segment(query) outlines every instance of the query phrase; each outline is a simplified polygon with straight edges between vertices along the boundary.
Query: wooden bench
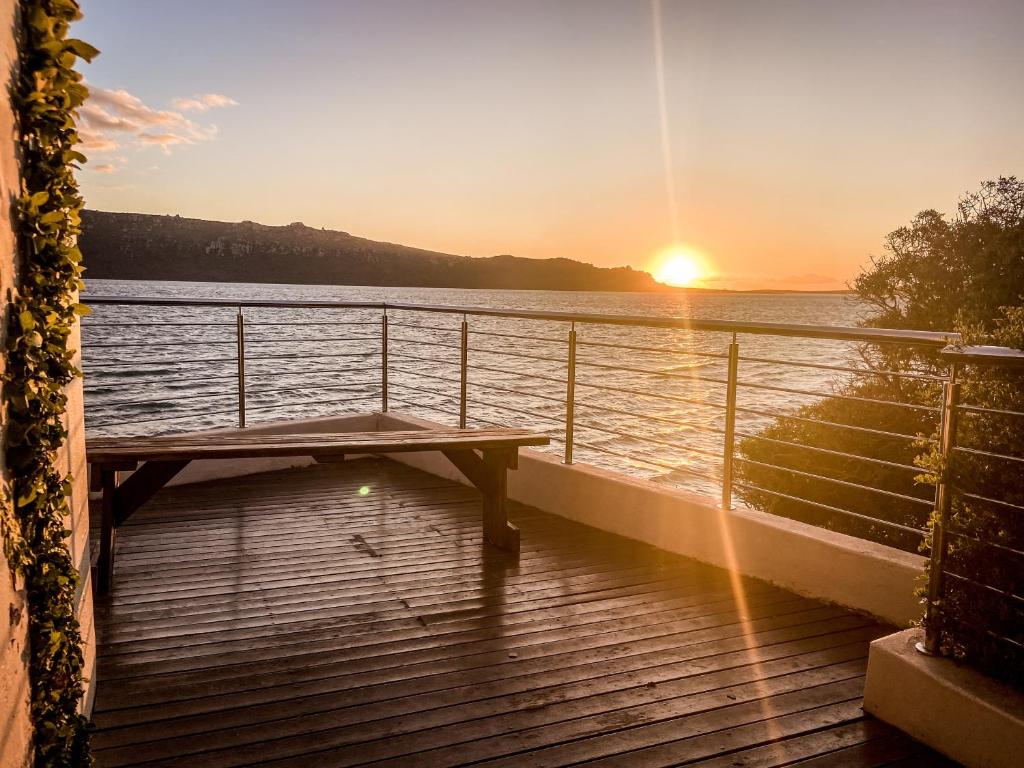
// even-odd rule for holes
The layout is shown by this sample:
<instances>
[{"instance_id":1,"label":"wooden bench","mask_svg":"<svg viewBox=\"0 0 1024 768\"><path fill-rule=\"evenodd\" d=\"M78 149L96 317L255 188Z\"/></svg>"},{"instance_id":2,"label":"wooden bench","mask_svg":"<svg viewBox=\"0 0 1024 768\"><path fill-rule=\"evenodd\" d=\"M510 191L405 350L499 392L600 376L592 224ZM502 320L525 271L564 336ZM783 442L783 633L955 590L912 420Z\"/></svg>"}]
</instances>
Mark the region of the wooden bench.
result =
<instances>
[{"instance_id":1,"label":"wooden bench","mask_svg":"<svg viewBox=\"0 0 1024 768\"><path fill-rule=\"evenodd\" d=\"M156 437L98 438L87 440L86 453L102 492L101 535L95 582L98 594L107 593L112 585L117 527L193 460L310 456L320 461L342 461L346 454L382 454L430 451L441 451L483 495L483 528L485 541L501 549L519 553L519 530L507 521L506 508L507 469L516 469L519 447L547 445L547 436L516 429L432 429L428 430L345 433L292 434L185 435ZM122 484L118 482L121 471L134 471Z\"/></svg>"}]
</instances>

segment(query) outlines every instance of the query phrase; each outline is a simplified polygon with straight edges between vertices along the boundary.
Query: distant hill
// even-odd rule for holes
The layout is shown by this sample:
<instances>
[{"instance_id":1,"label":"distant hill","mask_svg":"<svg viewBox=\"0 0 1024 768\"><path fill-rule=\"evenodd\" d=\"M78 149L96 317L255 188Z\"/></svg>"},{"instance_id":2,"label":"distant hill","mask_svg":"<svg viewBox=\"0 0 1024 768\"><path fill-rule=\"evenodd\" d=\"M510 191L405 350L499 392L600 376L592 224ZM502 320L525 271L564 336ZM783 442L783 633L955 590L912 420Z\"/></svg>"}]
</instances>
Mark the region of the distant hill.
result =
<instances>
[{"instance_id":1,"label":"distant hill","mask_svg":"<svg viewBox=\"0 0 1024 768\"><path fill-rule=\"evenodd\" d=\"M626 267L607 269L568 259L532 259L504 255L476 258L441 253L356 237L344 232L311 228L300 223L283 226L267 226L251 222L229 223L160 215L84 211L83 232L79 242L90 278L430 287L610 291L658 291L673 290L656 282L649 274Z\"/></svg>"}]
</instances>

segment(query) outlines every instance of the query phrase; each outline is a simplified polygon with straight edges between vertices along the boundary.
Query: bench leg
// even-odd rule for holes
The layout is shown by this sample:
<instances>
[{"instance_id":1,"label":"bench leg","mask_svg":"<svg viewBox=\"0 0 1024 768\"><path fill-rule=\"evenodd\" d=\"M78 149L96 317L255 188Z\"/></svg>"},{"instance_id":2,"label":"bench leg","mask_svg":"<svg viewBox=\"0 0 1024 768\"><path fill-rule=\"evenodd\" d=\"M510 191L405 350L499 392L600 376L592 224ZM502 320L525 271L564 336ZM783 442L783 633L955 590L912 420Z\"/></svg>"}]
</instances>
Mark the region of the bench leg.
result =
<instances>
[{"instance_id":1,"label":"bench leg","mask_svg":"<svg viewBox=\"0 0 1024 768\"><path fill-rule=\"evenodd\" d=\"M97 594L104 595L108 593L112 583L114 563L114 548L116 536L116 510L115 506L118 481L117 470L104 467L99 468L101 479L102 499L100 541L99 555L97 564L96 585Z\"/></svg>"},{"instance_id":2,"label":"bench leg","mask_svg":"<svg viewBox=\"0 0 1024 768\"><path fill-rule=\"evenodd\" d=\"M483 461L488 478L487 487L481 489L483 496L483 525L485 541L502 550L518 555L520 551L520 530L508 521L506 508L507 496L507 472L510 465L514 465L515 457L509 455L507 451L483 451Z\"/></svg>"}]
</instances>

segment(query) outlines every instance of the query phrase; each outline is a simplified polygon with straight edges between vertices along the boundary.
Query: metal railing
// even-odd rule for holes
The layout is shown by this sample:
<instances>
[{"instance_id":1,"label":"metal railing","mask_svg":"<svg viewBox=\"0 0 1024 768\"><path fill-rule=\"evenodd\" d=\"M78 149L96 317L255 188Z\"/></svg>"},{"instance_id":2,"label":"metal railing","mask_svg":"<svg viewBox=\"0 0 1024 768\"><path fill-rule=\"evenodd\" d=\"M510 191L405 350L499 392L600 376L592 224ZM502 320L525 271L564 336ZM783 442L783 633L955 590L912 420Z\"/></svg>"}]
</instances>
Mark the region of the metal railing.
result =
<instances>
[{"instance_id":1,"label":"metal railing","mask_svg":"<svg viewBox=\"0 0 1024 768\"><path fill-rule=\"evenodd\" d=\"M964 369L984 370L997 396L1024 389L1024 351L993 347L963 347L944 350L942 355L951 365L950 379L944 385L939 443L937 447L938 477L932 522L925 619L925 639L917 648L928 655L946 654L982 662L989 672L1024 683L1024 525L1019 516L1024 514L1024 457L995 449L992 442L1014 442L1014 436L1024 433L1024 410L963 402ZM982 433L990 439L985 448L960 444L961 422L972 419L986 419L985 425L971 425L975 438ZM975 385L975 395L994 394ZM1010 387L1000 388L998 376L1006 384L1015 379ZM1014 516L1013 523L1002 522L1006 516Z\"/></svg>"},{"instance_id":2,"label":"metal railing","mask_svg":"<svg viewBox=\"0 0 1024 768\"><path fill-rule=\"evenodd\" d=\"M918 537L907 547L917 547L933 502L911 483L896 490L870 487L848 475L829 477L738 453L737 441L766 441L819 458L832 456L857 465L894 464L881 458L762 435L761 429L779 416L800 421L800 406L825 398L843 398L878 411L878 425L815 421L816 428L914 443L920 436L886 430L886 409L909 409L937 419L941 405L851 396L832 385L836 376L889 376L939 384L940 377L917 371L882 371L846 364L837 345L898 344L938 350L956 338L955 334L867 328L368 302L238 300L86 296L97 313L83 322L88 427L91 432L168 431L216 426L245 426L261 419L362 411L376 401L383 412L396 405L461 425L529 424L550 434L565 463L583 459L715 495L729 509L737 492L765 496L854 522L866 517L878 527ZM882 504L898 501L917 510L896 520L767 488L744 478L751 470L777 472L863 491ZM780 339L796 345L785 357L769 354ZM159 397L139 397L146 386L157 389Z\"/></svg>"},{"instance_id":3,"label":"metal railing","mask_svg":"<svg viewBox=\"0 0 1024 768\"><path fill-rule=\"evenodd\" d=\"M950 566L951 542L971 541L1024 564L1023 550L959 529L952 517L956 499L1011 514L1024 514L1024 488L1008 499L956 481L957 460L1002 462L1020 473L1024 459L987 444L958 444L958 423L973 418L1024 420L1024 411L962 402L962 375L980 365L1021 366L1024 354L996 348L947 348L959 338L953 333L372 302L86 297L95 314L82 322L87 426L90 432L149 433L233 425L243 427L263 420L402 409L462 427L480 425L530 426L547 432L565 464L581 460L697 490L731 509L737 495L753 506L915 551L931 543L923 651L940 652L951 631L942 616L948 611L950 582L1024 606L1024 594L963 574ZM928 367L899 366L889 369L857 362L859 345L905 345L932 356ZM899 400L843 384L852 380L897 382L911 393ZM918 455L932 445L943 468L934 485L922 484ZM837 405L832 415L804 408L827 401ZM784 434L770 428L781 423L789 426Z\"/></svg>"}]
</instances>

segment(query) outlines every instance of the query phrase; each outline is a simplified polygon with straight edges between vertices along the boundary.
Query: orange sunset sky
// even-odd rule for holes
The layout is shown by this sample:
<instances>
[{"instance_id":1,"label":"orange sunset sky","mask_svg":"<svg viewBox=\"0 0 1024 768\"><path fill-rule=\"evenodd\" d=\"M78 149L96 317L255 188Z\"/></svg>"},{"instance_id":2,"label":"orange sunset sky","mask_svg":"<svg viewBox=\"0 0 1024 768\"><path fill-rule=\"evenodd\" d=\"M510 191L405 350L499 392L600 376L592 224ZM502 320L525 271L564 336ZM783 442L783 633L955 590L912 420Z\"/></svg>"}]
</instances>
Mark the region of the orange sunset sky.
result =
<instances>
[{"instance_id":1,"label":"orange sunset sky","mask_svg":"<svg viewBox=\"0 0 1024 768\"><path fill-rule=\"evenodd\" d=\"M293 221L451 253L575 258L597 264L657 270L656 256L675 243L686 246L700 270L682 281L712 288L841 289L881 246L884 235L925 207L951 211L959 195L1000 174L1024 174L1024 45L1024 3L1017 0L800 0L661 0L521 0L181 1L88 0L74 33L104 52L84 70L94 95L81 117L89 164L80 176L88 207L284 225Z\"/></svg>"}]
</instances>

